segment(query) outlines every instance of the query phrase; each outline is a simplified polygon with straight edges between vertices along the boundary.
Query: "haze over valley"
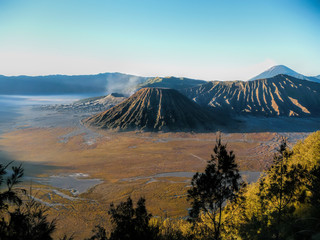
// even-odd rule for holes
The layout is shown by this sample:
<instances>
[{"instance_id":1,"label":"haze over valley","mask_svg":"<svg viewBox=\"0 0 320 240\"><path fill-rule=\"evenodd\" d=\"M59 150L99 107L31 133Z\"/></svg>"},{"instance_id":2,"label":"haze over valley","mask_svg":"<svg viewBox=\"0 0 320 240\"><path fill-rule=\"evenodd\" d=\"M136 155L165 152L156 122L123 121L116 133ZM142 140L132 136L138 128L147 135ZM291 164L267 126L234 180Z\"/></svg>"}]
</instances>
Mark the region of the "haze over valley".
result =
<instances>
[{"instance_id":1,"label":"haze over valley","mask_svg":"<svg viewBox=\"0 0 320 240\"><path fill-rule=\"evenodd\" d=\"M0 240L18 239L157 240L189 240L220 239L261 240L319 239L320 199L319 195L320 151L320 80L319 43L320 5L314 1L231 1L232 4L222 1L179 2L173 1L93 1L27 1L0 1L0 108Z\"/></svg>"},{"instance_id":2,"label":"haze over valley","mask_svg":"<svg viewBox=\"0 0 320 240\"><path fill-rule=\"evenodd\" d=\"M96 90L79 88L79 82L74 79L74 83L66 77L69 87L75 92L66 92L62 95L53 95L58 89L47 88L48 80L41 86L40 82L30 83L30 88L40 92L43 86L51 95L25 95L17 95L15 91L1 96L1 137L0 141L2 161L7 162L14 160L16 164L22 163L25 168L24 186L29 187L31 183L35 192L34 199L50 208L50 214L64 216L57 226L58 232L77 232L78 236L88 236L90 228L97 224L101 224L99 213L103 207L113 201L120 202L129 196L133 197L142 195L150 199L148 206L154 214L161 216L179 217L187 215L187 203L183 191L189 184L194 172L203 170L217 137L217 131L221 132L223 138L237 155L237 160L243 177L250 182L256 182L262 171L270 167L272 156L282 135L286 136L291 146L303 139L312 132L319 130L320 83L291 76L280 73L274 77L249 81L205 81L174 77L160 78L141 78L133 83L129 75L115 74L121 78L107 79L94 86ZM77 223L88 224L88 228L82 229L72 226L74 215L78 215ZM87 78L81 77L80 83L84 86L89 85L98 74ZM16 83L29 81L28 77L20 77ZM33 88L31 84L36 84L38 88ZM60 76L62 84L65 77ZM96 212L89 217L89 212ZM122 88L117 87L120 81Z\"/></svg>"}]
</instances>

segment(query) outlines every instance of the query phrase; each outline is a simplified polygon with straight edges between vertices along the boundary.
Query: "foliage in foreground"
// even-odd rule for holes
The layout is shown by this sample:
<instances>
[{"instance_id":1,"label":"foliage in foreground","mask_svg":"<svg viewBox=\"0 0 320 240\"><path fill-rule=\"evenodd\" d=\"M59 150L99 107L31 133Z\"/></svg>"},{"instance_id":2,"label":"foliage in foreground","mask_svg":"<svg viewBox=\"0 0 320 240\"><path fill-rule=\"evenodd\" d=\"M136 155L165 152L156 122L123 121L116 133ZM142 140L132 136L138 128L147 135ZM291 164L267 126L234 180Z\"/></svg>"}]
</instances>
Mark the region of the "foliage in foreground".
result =
<instances>
[{"instance_id":1,"label":"foliage in foreground","mask_svg":"<svg viewBox=\"0 0 320 240\"><path fill-rule=\"evenodd\" d=\"M46 208L45 208L31 198L29 198L24 202L20 195L26 195L26 191L21 189L14 188L14 186L18 184L23 176L23 170L21 166L18 167L12 166L12 173L8 177L4 177L8 174L7 168L11 164L5 165L0 164L0 187L3 187L3 184L6 183L6 189L0 193L0 212L1 216L0 223L0 239L5 240L10 240L14 239L18 240L22 239L39 240L52 240L51 236L55 229L55 221L47 221Z\"/></svg>"},{"instance_id":2,"label":"foliage in foreground","mask_svg":"<svg viewBox=\"0 0 320 240\"><path fill-rule=\"evenodd\" d=\"M228 219L223 217L223 210L226 203L235 199L243 183L240 176L237 164L235 162L235 156L232 151L228 152L227 149L227 145L221 143L221 137L219 137L213 150L214 152L204 172L205 173L196 173L193 177L191 183L192 187L188 191L188 198L191 202L190 217L199 223L200 222L205 226L205 230L208 234L213 236L213 239L217 240L221 239L221 233L228 221Z\"/></svg>"},{"instance_id":3,"label":"foliage in foreground","mask_svg":"<svg viewBox=\"0 0 320 240\"><path fill-rule=\"evenodd\" d=\"M307 137L304 142L300 142L291 150L287 147L287 143L284 139L274 157L273 165L260 178L258 182L247 187L241 195L242 200L235 204L228 205L225 209L226 213L230 209L238 209L237 213L233 214L232 223L227 231L226 239L232 239L232 237L240 239L297 239L301 240L306 239L319 239L315 237L320 233L320 214L319 210L320 190L319 186L320 176L320 132L317 132Z\"/></svg>"},{"instance_id":4,"label":"foliage in foreground","mask_svg":"<svg viewBox=\"0 0 320 240\"><path fill-rule=\"evenodd\" d=\"M297 143L292 150L288 148L286 140L282 141L274 157L273 165L262 175L257 183L246 185L242 183L233 152L228 150L219 138L204 173L197 173L192 180L192 185L188 193L191 203L190 220L180 219L163 219L154 217L147 211L144 198L140 198L135 207L130 197L125 201L117 205L111 204L108 212L113 226L109 234L102 226L96 226L89 240L148 239L153 240L173 240L234 239L253 240L257 239L305 240L320 239L320 131L312 134L302 142ZM0 187L6 182L6 190L0 193L0 209L1 213L0 226L0 239L50 239L55 227L55 221L48 222L45 209L31 200L23 202L20 196L25 192L13 187L20 181L23 174L22 167L13 167L11 176L5 178L7 166L0 165ZM64 239L68 239L65 235Z\"/></svg>"}]
</instances>

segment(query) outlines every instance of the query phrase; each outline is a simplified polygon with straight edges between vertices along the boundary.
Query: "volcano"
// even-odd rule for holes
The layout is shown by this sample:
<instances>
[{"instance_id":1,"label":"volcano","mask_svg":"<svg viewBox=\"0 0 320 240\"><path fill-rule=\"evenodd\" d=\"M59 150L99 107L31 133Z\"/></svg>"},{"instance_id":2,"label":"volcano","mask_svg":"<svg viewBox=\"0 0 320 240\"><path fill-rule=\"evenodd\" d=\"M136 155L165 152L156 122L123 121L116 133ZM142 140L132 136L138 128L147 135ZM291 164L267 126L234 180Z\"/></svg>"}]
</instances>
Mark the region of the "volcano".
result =
<instances>
[{"instance_id":1,"label":"volcano","mask_svg":"<svg viewBox=\"0 0 320 240\"><path fill-rule=\"evenodd\" d=\"M130 130L161 131L198 130L214 130L215 118L212 113L203 108L174 89L156 88L148 88L143 88L127 99L118 105L104 112L95 115L84 120L83 123L89 125L105 129Z\"/></svg>"}]
</instances>

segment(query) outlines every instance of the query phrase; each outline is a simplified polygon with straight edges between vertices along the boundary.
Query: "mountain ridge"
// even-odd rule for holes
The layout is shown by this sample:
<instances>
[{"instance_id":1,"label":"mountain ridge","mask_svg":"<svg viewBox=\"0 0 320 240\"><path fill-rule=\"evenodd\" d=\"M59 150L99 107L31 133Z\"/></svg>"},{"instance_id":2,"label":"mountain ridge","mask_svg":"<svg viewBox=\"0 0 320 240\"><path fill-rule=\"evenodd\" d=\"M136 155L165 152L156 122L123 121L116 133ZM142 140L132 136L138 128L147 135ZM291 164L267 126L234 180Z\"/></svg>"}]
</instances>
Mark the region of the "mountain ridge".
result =
<instances>
[{"instance_id":1,"label":"mountain ridge","mask_svg":"<svg viewBox=\"0 0 320 240\"><path fill-rule=\"evenodd\" d=\"M146 87L141 89L130 97L118 105L104 112L92 116L84 120L83 123L96 127L105 129L128 130L164 131L204 130L214 130L215 119L212 113L203 109L196 103L186 97L174 89Z\"/></svg>"},{"instance_id":2,"label":"mountain ridge","mask_svg":"<svg viewBox=\"0 0 320 240\"><path fill-rule=\"evenodd\" d=\"M299 117L320 116L320 84L315 82L299 79L286 75L278 75L272 78L261 79L250 81L225 81L227 82L218 81L210 82L201 86L183 90L182 93L202 106L209 106L213 109L219 109L233 114L240 115L273 116L294 116Z\"/></svg>"},{"instance_id":3,"label":"mountain ridge","mask_svg":"<svg viewBox=\"0 0 320 240\"><path fill-rule=\"evenodd\" d=\"M94 93L109 94L113 92L119 92L123 94L129 95L138 84L140 84L148 79L147 77L141 77L133 75L119 73L115 72L116 73L102 73L91 75L55 75L33 76L27 76L23 75L17 76L8 76L0 75L0 94L55 94Z\"/></svg>"}]
</instances>

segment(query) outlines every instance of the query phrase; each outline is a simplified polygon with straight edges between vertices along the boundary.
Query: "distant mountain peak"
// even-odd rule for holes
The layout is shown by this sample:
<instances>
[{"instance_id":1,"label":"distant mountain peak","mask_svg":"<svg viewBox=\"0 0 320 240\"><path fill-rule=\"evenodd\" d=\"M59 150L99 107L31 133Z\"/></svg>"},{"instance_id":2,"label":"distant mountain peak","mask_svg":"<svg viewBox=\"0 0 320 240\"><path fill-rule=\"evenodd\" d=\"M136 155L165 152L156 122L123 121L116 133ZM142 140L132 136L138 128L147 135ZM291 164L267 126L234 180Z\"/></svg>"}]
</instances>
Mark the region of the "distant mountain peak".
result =
<instances>
[{"instance_id":1,"label":"distant mountain peak","mask_svg":"<svg viewBox=\"0 0 320 240\"><path fill-rule=\"evenodd\" d=\"M308 77L305 76L299 73L284 65L277 65L270 68L258 75L250 79L251 80L263 79L268 78L274 77L280 74L287 75L300 79L305 80L309 80Z\"/></svg>"},{"instance_id":2,"label":"distant mountain peak","mask_svg":"<svg viewBox=\"0 0 320 240\"><path fill-rule=\"evenodd\" d=\"M292 71L294 71L288 67L284 65L276 65L270 68L269 69L269 70L278 69L284 69Z\"/></svg>"}]
</instances>

